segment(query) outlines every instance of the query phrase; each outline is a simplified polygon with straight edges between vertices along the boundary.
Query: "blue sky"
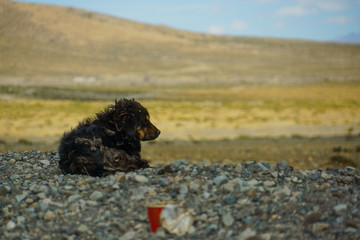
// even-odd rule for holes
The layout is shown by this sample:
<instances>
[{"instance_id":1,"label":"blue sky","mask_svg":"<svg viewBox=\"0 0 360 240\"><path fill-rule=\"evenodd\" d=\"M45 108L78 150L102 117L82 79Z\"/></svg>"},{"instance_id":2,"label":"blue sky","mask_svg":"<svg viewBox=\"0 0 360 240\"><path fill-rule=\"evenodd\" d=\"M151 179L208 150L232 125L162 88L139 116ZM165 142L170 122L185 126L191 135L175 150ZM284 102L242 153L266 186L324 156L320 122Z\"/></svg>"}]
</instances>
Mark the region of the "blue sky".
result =
<instances>
[{"instance_id":1,"label":"blue sky","mask_svg":"<svg viewBox=\"0 0 360 240\"><path fill-rule=\"evenodd\" d=\"M188 30L196 32L240 36L250 36L305 39L323 41L333 40L345 35L352 33L360 34L360 0L154 0L150 1L138 0L60 0L18 0L22 2L45 3L80 8L150 24L163 25L179 29Z\"/></svg>"}]
</instances>

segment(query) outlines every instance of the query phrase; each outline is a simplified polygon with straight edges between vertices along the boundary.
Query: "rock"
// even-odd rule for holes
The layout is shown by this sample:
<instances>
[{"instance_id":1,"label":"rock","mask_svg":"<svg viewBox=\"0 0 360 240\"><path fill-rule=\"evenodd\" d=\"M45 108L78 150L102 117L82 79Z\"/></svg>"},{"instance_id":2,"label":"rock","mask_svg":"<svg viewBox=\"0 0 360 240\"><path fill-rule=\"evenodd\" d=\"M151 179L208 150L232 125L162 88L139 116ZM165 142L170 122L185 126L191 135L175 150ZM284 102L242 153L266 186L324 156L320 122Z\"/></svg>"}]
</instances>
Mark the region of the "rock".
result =
<instances>
[{"instance_id":1,"label":"rock","mask_svg":"<svg viewBox=\"0 0 360 240\"><path fill-rule=\"evenodd\" d=\"M17 226L16 225L13 221L8 221L6 225L6 228L8 231L13 229Z\"/></svg>"},{"instance_id":2,"label":"rock","mask_svg":"<svg viewBox=\"0 0 360 240\"><path fill-rule=\"evenodd\" d=\"M236 198L233 194L230 193L226 195L224 200L226 204L229 204L227 205L235 203L237 199Z\"/></svg>"},{"instance_id":3,"label":"rock","mask_svg":"<svg viewBox=\"0 0 360 240\"><path fill-rule=\"evenodd\" d=\"M227 227L229 227L234 223L234 219L231 214L227 213L229 214L227 214L222 217L222 220L223 224Z\"/></svg>"},{"instance_id":4,"label":"rock","mask_svg":"<svg viewBox=\"0 0 360 240\"><path fill-rule=\"evenodd\" d=\"M51 221L56 217L54 213L52 211L48 210L45 214L44 216L44 220L47 221Z\"/></svg>"},{"instance_id":5,"label":"rock","mask_svg":"<svg viewBox=\"0 0 360 240\"><path fill-rule=\"evenodd\" d=\"M353 178L349 176L345 176L347 177L342 178L342 181L346 184L350 184L353 180Z\"/></svg>"},{"instance_id":6,"label":"rock","mask_svg":"<svg viewBox=\"0 0 360 240\"><path fill-rule=\"evenodd\" d=\"M90 197L90 200L94 200L95 201L101 199L103 197L103 193L99 191L95 191L90 195L89 199Z\"/></svg>"},{"instance_id":7,"label":"rock","mask_svg":"<svg viewBox=\"0 0 360 240\"><path fill-rule=\"evenodd\" d=\"M15 199L16 199L18 203L19 201L19 203L23 200L28 196L28 193L24 192L20 195L16 195Z\"/></svg>"},{"instance_id":8,"label":"rock","mask_svg":"<svg viewBox=\"0 0 360 240\"><path fill-rule=\"evenodd\" d=\"M119 183L125 176L125 173L121 172L119 172L116 174L115 181L115 182Z\"/></svg>"},{"instance_id":9,"label":"rock","mask_svg":"<svg viewBox=\"0 0 360 240\"><path fill-rule=\"evenodd\" d=\"M18 154L20 153L15 153L14 155L13 153L13 158L17 161L21 161L23 159L22 155Z\"/></svg>"},{"instance_id":10,"label":"rock","mask_svg":"<svg viewBox=\"0 0 360 240\"><path fill-rule=\"evenodd\" d=\"M50 161L48 160L44 160L46 159L42 160L39 160L40 163L45 166L49 166L50 165Z\"/></svg>"},{"instance_id":11,"label":"rock","mask_svg":"<svg viewBox=\"0 0 360 240\"><path fill-rule=\"evenodd\" d=\"M345 204L339 204L333 207L333 212L334 210L335 215L339 216L343 215L346 211L347 209L347 205Z\"/></svg>"},{"instance_id":12,"label":"rock","mask_svg":"<svg viewBox=\"0 0 360 240\"><path fill-rule=\"evenodd\" d=\"M238 238L238 239L245 240L249 239L256 236L256 231L253 230L249 227L247 228L242 232L241 233Z\"/></svg>"},{"instance_id":13,"label":"rock","mask_svg":"<svg viewBox=\"0 0 360 240\"><path fill-rule=\"evenodd\" d=\"M182 159L180 159L175 161L170 165L173 167L175 168L173 169L177 169L182 165L186 165L188 164L186 160Z\"/></svg>"},{"instance_id":14,"label":"rock","mask_svg":"<svg viewBox=\"0 0 360 240\"><path fill-rule=\"evenodd\" d=\"M85 233L89 231L88 227L84 224L82 224L78 226L76 230L77 232L81 233Z\"/></svg>"},{"instance_id":15,"label":"rock","mask_svg":"<svg viewBox=\"0 0 360 240\"><path fill-rule=\"evenodd\" d=\"M255 186L259 185L259 181L258 181L255 179L251 179L251 180L247 182L247 185L252 187Z\"/></svg>"},{"instance_id":16,"label":"rock","mask_svg":"<svg viewBox=\"0 0 360 240\"><path fill-rule=\"evenodd\" d=\"M13 174L10 176L10 180L13 181L18 180L16 179L22 178L17 174Z\"/></svg>"},{"instance_id":17,"label":"rock","mask_svg":"<svg viewBox=\"0 0 360 240\"><path fill-rule=\"evenodd\" d=\"M155 235L160 238L165 238L166 236L166 231L161 227L159 227L156 231Z\"/></svg>"},{"instance_id":18,"label":"rock","mask_svg":"<svg viewBox=\"0 0 360 240\"><path fill-rule=\"evenodd\" d=\"M149 181L147 177L140 175L136 175L135 178L136 181L140 183L147 183Z\"/></svg>"},{"instance_id":19,"label":"rock","mask_svg":"<svg viewBox=\"0 0 360 240\"><path fill-rule=\"evenodd\" d=\"M278 178L279 175L277 171L271 171L271 173L270 173L273 178Z\"/></svg>"},{"instance_id":20,"label":"rock","mask_svg":"<svg viewBox=\"0 0 360 240\"><path fill-rule=\"evenodd\" d=\"M69 196L67 199L67 201L70 202L68 203L73 202L81 198L82 197L78 194L76 194Z\"/></svg>"},{"instance_id":21,"label":"rock","mask_svg":"<svg viewBox=\"0 0 360 240\"><path fill-rule=\"evenodd\" d=\"M291 195L291 191L288 186L283 187L285 188L279 189L272 194L278 199L278 200L283 198L284 197L289 196Z\"/></svg>"},{"instance_id":22,"label":"rock","mask_svg":"<svg viewBox=\"0 0 360 240\"><path fill-rule=\"evenodd\" d=\"M215 185L218 186L219 186L227 182L228 180L228 178L226 176L222 175L218 176L214 179L214 181Z\"/></svg>"},{"instance_id":23,"label":"rock","mask_svg":"<svg viewBox=\"0 0 360 240\"><path fill-rule=\"evenodd\" d=\"M306 216L305 221L304 219L304 224L305 226L315 223L319 221L322 215L323 214L319 211L315 212L313 212Z\"/></svg>"},{"instance_id":24,"label":"rock","mask_svg":"<svg viewBox=\"0 0 360 240\"><path fill-rule=\"evenodd\" d=\"M323 231L329 229L330 225L331 224L326 223L322 223L320 222L318 223L314 223L312 226L312 231L313 233L317 233L321 231Z\"/></svg>"},{"instance_id":25,"label":"rock","mask_svg":"<svg viewBox=\"0 0 360 240\"><path fill-rule=\"evenodd\" d=\"M241 163L237 163L239 164L236 164L236 166L234 170L236 173L241 173L243 169L243 167Z\"/></svg>"},{"instance_id":26,"label":"rock","mask_svg":"<svg viewBox=\"0 0 360 240\"><path fill-rule=\"evenodd\" d=\"M188 186L184 184L180 186L179 193L185 195L188 193Z\"/></svg>"},{"instance_id":27,"label":"rock","mask_svg":"<svg viewBox=\"0 0 360 240\"><path fill-rule=\"evenodd\" d=\"M234 191L235 183L231 182L229 182L227 183L222 185L223 189L227 192L232 192Z\"/></svg>"},{"instance_id":28,"label":"rock","mask_svg":"<svg viewBox=\"0 0 360 240\"><path fill-rule=\"evenodd\" d=\"M320 175L323 179L327 181L328 180L330 180L333 176L330 174L324 171L322 171L321 175Z\"/></svg>"},{"instance_id":29,"label":"rock","mask_svg":"<svg viewBox=\"0 0 360 240\"><path fill-rule=\"evenodd\" d=\"M17 161L13 158L9 160L10 165L11 164L13 164Z\"/></svg>"},{"instance_id":30,"label":"rock","mask_svg":"<svg viewBox=\"0 0 360 240\"><path fill-rule=\"evenodd\" d=\"M267 180L263 182L263 186L267 188L272 187L276 185L276 182L271 180Z\"/></svg>"},{"instance_id":31,"label":"rock","mask_svg":"<svg viewBox=\"0 0 360 240\"><path fill-rule=\"evenodd\" d=\"M288 172L293 170L293 167L289 166L289 164L284 160L282 161L277 163L276 166L277 170L280 172Z\"/></svg>"}]
</instances>

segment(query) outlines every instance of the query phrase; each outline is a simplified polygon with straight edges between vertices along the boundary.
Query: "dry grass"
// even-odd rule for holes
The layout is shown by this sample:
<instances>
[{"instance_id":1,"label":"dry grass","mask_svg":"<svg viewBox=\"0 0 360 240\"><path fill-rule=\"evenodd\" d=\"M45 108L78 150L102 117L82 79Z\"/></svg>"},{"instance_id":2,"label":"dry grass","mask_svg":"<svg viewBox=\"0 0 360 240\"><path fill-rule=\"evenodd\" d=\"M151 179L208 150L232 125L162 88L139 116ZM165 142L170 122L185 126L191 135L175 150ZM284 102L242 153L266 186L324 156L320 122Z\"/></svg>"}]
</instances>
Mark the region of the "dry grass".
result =
<instances>
[{"instance_id":1,"label":"dry grass","mask_svg":"<svg viewBox=\"0 0 360 240\"><path fill-rule=\"evenodd\" d=\"M189 81L197 82L216 81L256 81L315 81L327 79L343 80L356 79L360 72L360 46L356 45L275 39L223 37L192 33L159 26L152 26L85 11L61 7L11 2L2 0L3 10L0 16L0 52L4 60L0 66L0 76L16 76L39 80L54 77L70 81L75 76L94 76L103 81L113 79L112 83L120 79L148 81L160 80L166 83Z\"/></svg>"},{"instance_id":2,"label":"dry grass","mask_svg":"<svg viewBox=\"0 0 360 240\"><path fill-rule=\"evenodd\" d=\"M354 82L346 84L336 84L289 86L250 87L228 86L188 87L184 86L180 89L173 88L157 89L156 87L147 89L153 93L149 99L140 100L142 104L148 108L152 116L152 120L163 132L160 139L165 140L177 140L235 139L242 136L269 136L273 137L288 136L345 135L351 126L354 133L359 132L360 118L360 86ZM17 100L0 100L0 129L5 139L36 139L50 137L59 138L64 131L75 125L86 117L90 117L114 101L108 100L97 101L45 100L38 99L28 100L21 95L25 90L18 92L14 90ZM68 89L67 97L75 89ZM105 90L98 88L99 93ZM136 93L136 87L131 88ZM141 92L146 96L147 92ZM94 92L93 97L97 97ZM85 87L82 91L86 91Z\"/></svg>"}]
</instances>

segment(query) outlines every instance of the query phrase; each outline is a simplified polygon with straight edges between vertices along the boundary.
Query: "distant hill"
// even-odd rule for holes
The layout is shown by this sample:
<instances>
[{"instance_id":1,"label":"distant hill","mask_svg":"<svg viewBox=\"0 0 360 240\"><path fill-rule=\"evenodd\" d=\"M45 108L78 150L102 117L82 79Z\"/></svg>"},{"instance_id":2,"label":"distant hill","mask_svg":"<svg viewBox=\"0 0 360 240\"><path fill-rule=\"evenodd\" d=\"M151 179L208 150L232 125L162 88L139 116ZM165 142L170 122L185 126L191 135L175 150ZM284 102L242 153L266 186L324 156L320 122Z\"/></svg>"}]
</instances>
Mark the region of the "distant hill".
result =
<instances>
[{"instance_id":1,"label":"distant hill","mask_svg":"<svg viewBox=\"0 0 360 240\"><path fill-rule=\"evenodd\" d=\"M264 38L215 36L182 31L163 26L154 26L78 9L46 5L21 3L5 0L0 0L0 51L1 55L0 74L0 83L11 77L30 79L37 81L43 79L61 79L81 82L84 78L91 82L101 79L126 79L130 81L146 82L159 81L165 82L254 81L311 81L328 79L342 80L357 79L360 74L360 46L358 45Z\"/></svg>"},{"instance_id":2,"label":"distant hill","mask_svg":"<svg viewBox=\"0 0 360 240\"><path fill-rule=\"evenodd\" d=\"M336 42L351 43L360 44L360 33L351 32L351 33L345 35L335 39Z\"/></svg>"}]
</instances>

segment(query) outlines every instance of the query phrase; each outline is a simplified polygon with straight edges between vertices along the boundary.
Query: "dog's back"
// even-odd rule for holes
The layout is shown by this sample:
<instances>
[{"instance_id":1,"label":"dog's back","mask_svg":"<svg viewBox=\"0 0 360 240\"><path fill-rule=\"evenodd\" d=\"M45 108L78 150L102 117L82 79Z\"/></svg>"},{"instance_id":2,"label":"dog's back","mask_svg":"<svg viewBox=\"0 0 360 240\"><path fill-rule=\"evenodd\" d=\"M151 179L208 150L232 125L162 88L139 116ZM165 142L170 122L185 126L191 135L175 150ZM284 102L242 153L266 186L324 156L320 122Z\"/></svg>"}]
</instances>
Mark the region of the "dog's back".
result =
<instances>
[{"instance_id":1,"label":"dog's back","mask_svg":"<svg viewBox=\"0 0 360 240\"><path fill-rule=\"evenodd\" d=\"M68 173L73 174L85 174L95 176L102 176L105 172L104 168L104 164L102 160L102 154L98 148L89 146L88 142L81 141L81 139L86 139L91 141L93 137L92 136L96 131L95 126L92 126L90 121L85 121L87 122L80 123L78 127L67 133L65 133L61 140L59 148L59 152L60 158L59 165L62 170Z\"/></svg>"}]
</instances>

